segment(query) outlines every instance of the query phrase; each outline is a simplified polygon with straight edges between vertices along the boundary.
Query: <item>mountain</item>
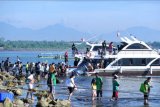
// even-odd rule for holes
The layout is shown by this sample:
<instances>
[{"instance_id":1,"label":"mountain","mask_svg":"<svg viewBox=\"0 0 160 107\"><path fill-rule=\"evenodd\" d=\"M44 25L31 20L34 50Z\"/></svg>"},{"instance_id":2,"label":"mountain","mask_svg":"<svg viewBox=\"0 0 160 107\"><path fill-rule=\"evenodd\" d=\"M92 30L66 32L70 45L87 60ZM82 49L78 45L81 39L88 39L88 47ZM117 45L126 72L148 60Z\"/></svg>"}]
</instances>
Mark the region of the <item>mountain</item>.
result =
<instances>
[{"instance_id":1,"label":"mountain","mask_svg":"<svg viewBox=\"0 0 160 107\"><path fill-rule=\"evenodd\" d=\"M85 39L90 38L92 37L86 35L90 35L72 28L65 26L62 24L57 24L48 26L41 29L35 30L27 28L18 28L12 25L2 22L0 22L0 37L4 37L7 40L29 40L40 41L44 40L51 41L55 41L53 40L59 41L63 40L64 41L78 41L82 39L85 35ZM159 41L160 39L160 35L159 37L160 31L152 29L146 27L136 26L137 27L133 27L123 30L124 31L119 31L121 36L129 36L130 34L136 37L141 40L149 42L150 41ZM100 35L95 38L97 40L105 40L109 42L112 41L119 41L119 38L115 35L117 35L117 31L116 31Z\"/></svg>"},{"instance_id":2,"label":"mountain","mask_svg":"<svg viewBox=\"0 0 160 107\"><path fill-rule=\"evenodd\" d=\"M64 41L77 41L81 40L81 38L87 33L84 33L69 27L67 27L61 24L57 24L50 26L48 26L44 28L38 30L34 30L27 28L18 28L9 24L4 23L0 22L0 37L4 37L7 40L29 40L40 41L44 40L51 41L55 41L53 40L59 41L63 40Z\"/></svg>"},{"instance_id":3,"label":"mountain","mask_svg":"<svg viewBox=\"0 0 160 107\"><path fill-rule=\"evenodd\" d=\"M119 31L120 35L123 36L130 37L131 34L133 36L140 40L146 41L147 42L160 41L160 35L159 37L160 33L160 32L159 30L155 30L147 27L137 26L136 27L132 27L124 30L123 31ZM119 38L117 36L117 31L113 32L100 35L100 38L102 38L108 41L119 41Z\"/></svg>"}]
</instances>

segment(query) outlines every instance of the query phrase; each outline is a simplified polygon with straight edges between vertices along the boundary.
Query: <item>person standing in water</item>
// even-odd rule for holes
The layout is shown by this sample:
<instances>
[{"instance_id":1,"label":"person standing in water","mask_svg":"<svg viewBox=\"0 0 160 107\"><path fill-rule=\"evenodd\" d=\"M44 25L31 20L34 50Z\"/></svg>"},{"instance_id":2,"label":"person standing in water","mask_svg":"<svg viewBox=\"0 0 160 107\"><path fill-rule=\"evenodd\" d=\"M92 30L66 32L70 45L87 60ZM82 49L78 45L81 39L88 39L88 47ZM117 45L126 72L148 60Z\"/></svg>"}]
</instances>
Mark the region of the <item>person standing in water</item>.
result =
<instances>
[{"instance_id":1,"label":"person standing in water","mask_svg":"<svg viewBox=\"0 0 160 107\"><path fill-rule=\"evenodd\" d=\"M71 101L71 97L73 94L74 90L78 89L77 88L77 87L74 81L75 75L72 73L69 79L66 80L66 84L68 88L69 92L68 100Z\"/></svg>"},{"instance_id":2,"label":"person standing in water","mask_svg":"<svg viewBox=\"0 0 160 107\"><path fill-rule=\"evenodd\" d=\"M143 91L144 95L144 105L149 105L148 102L149 95L150 91L150 88L153 86L150 85L151 79L151 77L148 77L147 80L144 81L144 93Z\"/></svg>"},{"instance_id":3,"label":"person standing in water","mask_svg":"<svg viewBox=\"0 0 160 107\"><path fill-rule=\"evenodd\" d=\"M33 73L32 71L28 78L29 80L28 89L29 87L26 98L28 98L29 94L31 95L31 99L34 100L33 93L33 89L35 80L34 77Z\"/></svg>"},{"instance_id":4,"label":"person standing in water","mask_svg":"<svg viewBox=\"0 0 160 107\"><path fill-rule=\"evenodd\" d=\"M118 98L118 97L119 83L117 79L119 77L115 74L113 77L112 83L113 87L113 93L111 101L117 100Z\"/></svg>"},{"instance_id":5,"label":"person standing in water","mask_svg":"<svg viewBox=\"0 0 160 107\"><path fill-rule=\"evenodd\" d=\"M50 89L49 94L49 98L55 99L55 95L54 97L55 93L56 80L55 71L55 67L53 62L50 66L48 77L47 82L49 89Z\"/></svg>"},{"instance_id":6,"label":"person standing in water","mask_svg":"<svg viewBox=\"0 0 160 107\"><path fill-rule=\"evenodd\" d=\"M65 60L65 64L68 65L68 52L66 51L64 56Z\"/></svg>"},{"instance_id":7,"label":"person standing in water","mask_svg":"<svg viewBox=\"0 0 160 107\"><path fill-rule=\"evenodd\" d=\"M97 95L97 99L101 99L102 97L102 89L103 83L102 78L97 74L99 73L95 73L96 79L96 83Z\"/></svg>"},{"instance_id":8,"label":"person standing in water","mask_svg":"<svg viewBox=\"0 0 160 107\"><path fill-rule=\"evenodd\" d=\"M97 89L96 83L96 79L94 77L91 82L92 92L92 101L95 100L95 99L97 95L96 89Z\"/></svg>"}]
</instances>

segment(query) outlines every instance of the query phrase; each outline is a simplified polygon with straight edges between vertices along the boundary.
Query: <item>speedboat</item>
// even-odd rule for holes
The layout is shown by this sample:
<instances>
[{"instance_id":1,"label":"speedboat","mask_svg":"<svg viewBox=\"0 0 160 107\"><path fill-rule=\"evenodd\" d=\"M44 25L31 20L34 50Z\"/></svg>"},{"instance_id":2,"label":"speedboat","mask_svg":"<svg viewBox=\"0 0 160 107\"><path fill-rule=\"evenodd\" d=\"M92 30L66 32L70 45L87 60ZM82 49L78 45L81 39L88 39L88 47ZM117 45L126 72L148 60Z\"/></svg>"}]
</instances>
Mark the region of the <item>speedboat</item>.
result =
<instances>
[{"instance_id":1,"label":"speedboat","mask_svg":"<svg viewBox=\"0 0 160 107\"><path fill-rule=\"evenodd\" d=\"M106 47L106 51L107 51L105 55L100 55L96 49L98 49L97 47L98 45L100 49L102 46L102 44L89 44L91 47L89 52L89 56L80 56L81 61L80 59L78 66L74 71L82 74L91 74L98 73L101 75L111 75L109 76L116 74L129 76L138 75L136 76L153 75L160 75L160 56L158 51L152 48L147 44L143 41L139 40L133 36L129 37L131 38L125 37L120 37L121 42L116 46L118 47L113 47L112 52L113 53L109 53L108 48L108 44ZM89 65L92 65L93 69L94 70L89 71Z\"/></svg>"},{"instance_id":2,"label":"speedboat","mask_svg":"<svg viewBox=\"0 0 160 107\"><path fill-rule=\"evenodd\" d=\"M65 59L64 55L62 54L48 53L41 53L36 57L41 58L45 58L58 59ZM70 53L68 59L74 59L74 58Z\"/></svg>"}]
</instances>

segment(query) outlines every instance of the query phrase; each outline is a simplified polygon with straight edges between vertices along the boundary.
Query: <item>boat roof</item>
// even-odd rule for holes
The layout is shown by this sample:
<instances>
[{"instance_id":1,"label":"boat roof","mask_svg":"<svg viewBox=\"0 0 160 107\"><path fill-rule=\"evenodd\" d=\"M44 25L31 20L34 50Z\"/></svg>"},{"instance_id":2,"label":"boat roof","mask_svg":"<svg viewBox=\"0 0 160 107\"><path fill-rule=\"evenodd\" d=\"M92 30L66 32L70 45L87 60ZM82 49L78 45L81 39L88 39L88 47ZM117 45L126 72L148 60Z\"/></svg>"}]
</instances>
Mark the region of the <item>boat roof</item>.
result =
<instances>
[{"instance_id":1,"label":"boat roof","mask_svg":"<svg viewBox=\"0 0 160 107\"><path fill-rule=\"evenodd\" d=\"M137 45L141 45L138 47L144 47L146 51L147 50L151 50L153 49L149 46L143 41L139 40L135 37L134 36L130 36L130 38L129 38L125 36L121 37L123 36L119 37L121 41L120 43L125 46L123 48L122 50L124 50L128 49L129 46L133 44ZM102 42L98 43L92 43L86 42L87 45L92 47L97 46L102 46ZM109 46L109 44L108 42L106 46Z\"/></svg>"},{"instance_id":2,"label":"boat roof","mask_svg":"<svg viewBox=\"0 0 160 107\"><path fill-rule=\"evenodd\" d=\"M130 38L129 38L125 36L124 37L120 37L120 38L123 42L127 44L122 50L130 50L128 49L133 50L135 46L135 49L148 50L152 50L152 48L143 41L139 40L135 37L134 36L130 36ZM137 45L137 49L136 47ZM138 47L139 47L139 48L138 49Z\"/></svg>"}]
</instances>

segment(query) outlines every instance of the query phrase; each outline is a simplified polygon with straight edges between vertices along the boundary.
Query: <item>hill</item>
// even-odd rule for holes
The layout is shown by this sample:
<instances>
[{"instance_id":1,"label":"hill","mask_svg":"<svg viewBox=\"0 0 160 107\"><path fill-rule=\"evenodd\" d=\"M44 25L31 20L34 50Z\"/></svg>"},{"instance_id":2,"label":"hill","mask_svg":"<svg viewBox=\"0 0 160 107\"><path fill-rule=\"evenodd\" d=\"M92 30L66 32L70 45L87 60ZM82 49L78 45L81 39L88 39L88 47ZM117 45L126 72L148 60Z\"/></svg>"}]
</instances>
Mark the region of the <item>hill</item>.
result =
<instances>
[{"instance_id":1,"label":"hill","mask_svg":"<svg viewBox=\"0 0 160 107\"><path fill-rule=\"evenodd\" d=\"M133 27L123 30L124 31L119 31L121 36L125 36L130 37L128 36L132 35L134 36L140 40L142 40L146 42L160 41L160 38L159 34L160 36L160 31L145 27L139 26L135 26L137 27ZM108 41L119 41L119 38L117 36L117 31L115 31L113 32L100 35L100 38L106 39Z\"/></svg>"},{"instance_id":2,"label":"hill","mask_svg":"<svg viewBox=\"0 0 160 107\"><path fill-rule=\"evenodd\" d=\"M89 33L87 34L83 32L77 30L73 28L65 26L62 24L57 24L48 26L41 29L35 30L27 28L18 28L12 25L2 22L0 22L0 37L4 37L7 40L26 40L41 41L45 41L43 40L50 41L55 41L53 40L60 41L77 41L81 40L81 38L85 37L86 39L91 37ZM119 31L122 36L127 35L125 36L129 36L130 34L136 37L141 40L148 42L159 41L160 39L160 35L159 37L160 31L153 29L148 28L146 27L136 26L123 30L124 31ZM117 31L115 30L114 32L98 35L96 38L96 40L104 40L104 39L108 41L119 41L119 40L116 36Z\"/></svg>"},{"instance_id":3,"label":"hill","mask_svg":"<svg viewBox=\"0 0 160 107\"><path fill-rule=\"evenodd\" d=\"M81 40L81 39L84 35L85 33L79 31L69 27L67 27L61 24L57 24L50 26L48 26L44 28L36 30L31 29L27 28L18 28L9 24L8 24L1 22L0 23L0 36L5 38L7 40L26 40L43 41L43 40L50 41L55 41L53 40L59 41L63 40L64 41L76 41Z\"/></svg>"}]
</instances>

